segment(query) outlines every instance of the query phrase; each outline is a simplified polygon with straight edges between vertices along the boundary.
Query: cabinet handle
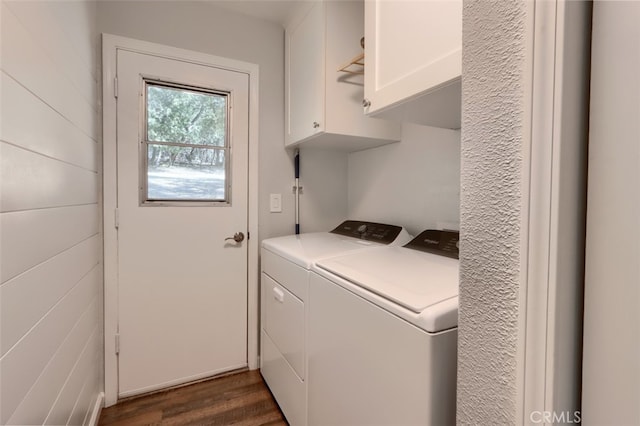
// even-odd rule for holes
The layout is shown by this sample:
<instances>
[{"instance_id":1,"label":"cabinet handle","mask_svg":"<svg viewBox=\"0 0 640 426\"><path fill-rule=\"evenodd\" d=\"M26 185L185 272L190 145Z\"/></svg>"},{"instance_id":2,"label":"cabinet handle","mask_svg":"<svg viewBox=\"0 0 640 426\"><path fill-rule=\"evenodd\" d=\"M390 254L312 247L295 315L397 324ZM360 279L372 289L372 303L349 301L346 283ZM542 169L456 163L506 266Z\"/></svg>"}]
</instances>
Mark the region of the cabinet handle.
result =
<instances>
[{"instance_id":1,"label":"cabinet handle","mask_svg":"<svg viewBox=\"0 0 640 426\"><path fill-rule=\"evenodd\" d=\"M313 128L317 128L316 129L320 127L320 124L317 122L313 122Z\"/></svg>"},{"instance_id":2,"label":"cabinet handle","mask_svg":"<svg viewBox=\"0 0 640 426\"><path fill-rule=\"evenodd\" d=\"M369 99L365 98L362 102L362 106L365 108L369 107L371 105L371 101Z\"/></svg>"},{"instance_id":3,"label":"cabinet handle","mask_svg":"<svg viewBox=\"0 0 640 426\"><path fill-rule=\"evenodd\" d=\"M272 288L274 299L281 303L283 303L284 299L284 295L283 291L276 287Z\"/></svg>"}]
</instances>

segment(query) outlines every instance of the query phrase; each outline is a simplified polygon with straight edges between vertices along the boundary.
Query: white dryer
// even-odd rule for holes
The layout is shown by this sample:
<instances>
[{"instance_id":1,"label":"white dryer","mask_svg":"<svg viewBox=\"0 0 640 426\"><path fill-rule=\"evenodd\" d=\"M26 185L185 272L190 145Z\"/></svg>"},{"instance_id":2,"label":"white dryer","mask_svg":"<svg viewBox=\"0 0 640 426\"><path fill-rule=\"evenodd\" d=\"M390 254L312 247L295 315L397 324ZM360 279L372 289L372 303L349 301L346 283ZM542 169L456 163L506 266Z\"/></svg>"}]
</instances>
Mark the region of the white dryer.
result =
<instances>
[{"instance_id":1,"label":"white dryer","mask_svg":"<svg viewBox=\"0 0 640 426\"><path fill-rule=\"evenodd\" d=\"M351 253L318 261L314 267L309 286L308 335L308 425L455 425L458 289L458 232L427 230L403 247L386 247Z\"/></svg>"},{"instance_id":2,"label":"white dryer","mask_svg":"<svg viewBox=\"0 0 640 426\"><path fill-rule=\"evenodd\" d=\"M390 245L401 245L410 241L411 236L400 226L358 221L345 221L330 232L308 233L267 239L262 242L261 309L261 373L288 421L292 426L305 425L307 421L306 325L310 271L315 262L326 257Z\"/></svg>"}]
</instances>

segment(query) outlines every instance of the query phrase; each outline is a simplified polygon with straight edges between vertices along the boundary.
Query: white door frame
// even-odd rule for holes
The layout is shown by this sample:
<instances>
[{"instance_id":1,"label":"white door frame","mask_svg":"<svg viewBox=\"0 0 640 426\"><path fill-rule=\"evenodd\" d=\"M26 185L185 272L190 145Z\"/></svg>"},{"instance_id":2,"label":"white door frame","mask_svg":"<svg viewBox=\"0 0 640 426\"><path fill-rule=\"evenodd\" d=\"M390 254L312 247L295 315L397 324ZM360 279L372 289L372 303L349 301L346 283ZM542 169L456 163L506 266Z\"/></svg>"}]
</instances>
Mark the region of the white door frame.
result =
<instances>
[{"instance_id":1,"label":"white door frame","mask_svg":"<svg viewBox=\"0 0 640 426\"><path fill-rule=\"evenodd\" d=\"M588 77L587 69L589 45L586 35L590 26L590 3L565 0L535 0L528 3L530 18L526 34L531 52L528 65L530 72L525 101L530 105L528 145L523 152L524 171L523 175L522 254L518 348L517 360L516 419L519 424L549 424L542 416L546 413L566 416L565 421L570 423L579 407L580 372L572 367L581 357L581 319L584 242L584 212L586 196L586 172L584 168L587 152L586 141L588 118L588 92L583 84Z\"/></svg>"},{"instance_id":2,"label":"white door frame","mask_svg":"<svg viewBox=\"0 0 640 426\"><path fill-rule=\"evenodd\" d=\"M117 50L126 50L220 68L245 73L249 78L249 105L248 224L249 235L254 237L248 239L247 340L247 354L249 369L258 369L258 293L258 208L258 92L259 70L258 65L206 54L118 36L103 34L102 39L103 90L103 202L104 268L104 356L105 406L111 406L117 402L118 388L118 374L115 336L118 329L118 272L117 232L115 226L115 210L117 205L116 144L116 94Z\"/></svg>"}]
</instances>

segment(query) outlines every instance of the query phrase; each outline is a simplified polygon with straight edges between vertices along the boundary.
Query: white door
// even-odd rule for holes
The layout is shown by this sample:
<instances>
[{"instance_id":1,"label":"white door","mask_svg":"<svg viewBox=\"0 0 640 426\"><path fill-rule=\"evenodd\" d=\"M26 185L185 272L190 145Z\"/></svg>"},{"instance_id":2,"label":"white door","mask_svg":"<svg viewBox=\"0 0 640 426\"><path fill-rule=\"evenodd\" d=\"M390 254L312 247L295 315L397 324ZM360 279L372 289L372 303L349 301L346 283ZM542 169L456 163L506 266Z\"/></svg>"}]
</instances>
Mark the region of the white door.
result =
<instances>
[{"instance_id":1,"label":"white door","mask_svg":"<svg viewBox=\"0 0 640 426\"><path fill-rule=\"evenodd\" d=\"M124 397L190 381L247 366L247 323L248 119L249 86L247 74L203 65L122 50L117 51L117 139L118 317L119 348L118 363L118 396ZM226 238L237 233L245 237L241 242Z\"/></svg>"}]
</instances>

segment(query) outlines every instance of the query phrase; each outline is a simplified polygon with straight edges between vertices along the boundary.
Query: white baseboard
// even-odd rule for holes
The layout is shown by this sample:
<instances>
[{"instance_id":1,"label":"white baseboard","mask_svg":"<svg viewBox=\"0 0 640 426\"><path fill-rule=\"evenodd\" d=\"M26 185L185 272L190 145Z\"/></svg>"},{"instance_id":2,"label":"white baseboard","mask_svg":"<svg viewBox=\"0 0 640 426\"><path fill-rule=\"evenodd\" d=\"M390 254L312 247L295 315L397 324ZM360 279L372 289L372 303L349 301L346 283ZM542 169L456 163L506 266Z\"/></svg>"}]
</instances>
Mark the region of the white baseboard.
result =
<instances>
[{"instance_id":1,"label":"white baseboard","mask_svg":"<svg viewBox=\"0 0 640 426\"><path fill-rule=\"evenodd\" d=\"M91 415L87 424L89 426L97 426L98 424L101 412L104 405L104 401L105 395L102 391L97 397Z\"/></svg>"}]
</instances>

